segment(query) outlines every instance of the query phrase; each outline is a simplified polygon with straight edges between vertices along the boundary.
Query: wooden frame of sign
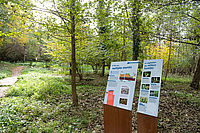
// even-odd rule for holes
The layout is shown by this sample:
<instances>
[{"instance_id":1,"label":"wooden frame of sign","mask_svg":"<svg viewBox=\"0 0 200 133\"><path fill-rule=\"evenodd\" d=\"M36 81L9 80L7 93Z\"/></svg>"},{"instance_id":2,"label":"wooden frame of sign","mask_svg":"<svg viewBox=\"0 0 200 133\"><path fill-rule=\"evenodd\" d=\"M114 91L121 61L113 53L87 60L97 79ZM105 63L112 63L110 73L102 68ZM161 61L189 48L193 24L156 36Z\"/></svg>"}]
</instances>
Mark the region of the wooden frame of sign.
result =
<instances>
[{"instance_id":1,"label":"wooden frame of sign","mask_svg":"<svg viewBox=\"0 0 200 133\"><path fill-rule=\"evenodd\" d=\"M155 133L159 132L157 130L157 124L158 118L153 116L148 115L140 113L137 113L137 121L138 125L137 129L138 133Z\"/></svg>"},{"instance_id":2,"label":"wooden frame of sign","mask_svg":"<svg viewBox=\"0 0 200 133\"><path fill-rule=\"evenodd\" d=\"M105 104L104 105L104 133L132 133L132 111L123 109L116 107Z\"/></svg>"}]
</instances>

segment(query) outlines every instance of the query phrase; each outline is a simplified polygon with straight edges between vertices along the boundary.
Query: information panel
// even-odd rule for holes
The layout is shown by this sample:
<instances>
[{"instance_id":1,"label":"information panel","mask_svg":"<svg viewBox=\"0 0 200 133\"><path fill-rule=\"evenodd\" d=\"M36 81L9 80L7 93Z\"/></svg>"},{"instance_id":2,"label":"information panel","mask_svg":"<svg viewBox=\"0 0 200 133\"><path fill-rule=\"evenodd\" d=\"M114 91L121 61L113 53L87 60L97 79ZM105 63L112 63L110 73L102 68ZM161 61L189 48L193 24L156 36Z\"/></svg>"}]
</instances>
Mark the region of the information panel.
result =
<instances>
[{"instance_id":1,"label":"information panel","mask_svg":"<svg viewBox=\"0 0 200 133\"><path fill-rule=\"evenodd\" d=\"M139 62L137 61L124 61L122 62L112 62L111 64L110 71L108 79L106 91L104 100L104 104L106 104L129 110L132 110L133 97L134 95L136 80L138 65Z\"/></svg>"},{"instance_id":2,"label":"information panel","mask_svg":"<svg viewBox=\"0 0 200 133\"><path fill-rule=\"evenodd\" d=\"M161 80L162 72L163 59L159 59L157 60L144 60L142 76L141 82L139 99L138 104L138 110L137 112L157 117L158 115L158 110L160 95Z\"/></svg>"}]
</instances>

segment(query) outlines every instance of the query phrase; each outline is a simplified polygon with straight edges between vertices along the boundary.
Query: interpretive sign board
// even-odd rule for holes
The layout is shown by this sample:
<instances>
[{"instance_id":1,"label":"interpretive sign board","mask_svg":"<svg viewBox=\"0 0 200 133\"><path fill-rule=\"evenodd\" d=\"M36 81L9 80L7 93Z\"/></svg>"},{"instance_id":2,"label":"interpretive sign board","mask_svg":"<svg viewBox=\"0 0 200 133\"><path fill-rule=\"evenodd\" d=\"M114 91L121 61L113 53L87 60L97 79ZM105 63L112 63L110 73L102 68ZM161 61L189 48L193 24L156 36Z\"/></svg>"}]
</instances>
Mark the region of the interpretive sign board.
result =
<instances>
[{"instance_id":1,"label":"interpretive sign board","mask_svg":"<svg viewBox=\"0 0 200 133\"><path fill-rule=\"evenodd\" d=\"M156 117L158 116L158 110L160 95L161 81L162 71L163 61L162 59L159 59L155 60L144 60L143 67L142 77L141 82L139 99L138 104L138 110L137 112L148 115Z\"/></svg>"},{"instance_id":2,"label":"interpretive sign board","mask_svg":"<svg viewBox=\"0 0 200 133\"><path fill-rule=\"evenodd\" d=\"M121 62L112 62L111 64L110 71L108 79L106 91L104 100L104 104L105 104L117 107L128 110L132 110L133 97L134 95L136 80L138 65L139 62L137 61L125 61Z\"/></svg>"}]
</instances>

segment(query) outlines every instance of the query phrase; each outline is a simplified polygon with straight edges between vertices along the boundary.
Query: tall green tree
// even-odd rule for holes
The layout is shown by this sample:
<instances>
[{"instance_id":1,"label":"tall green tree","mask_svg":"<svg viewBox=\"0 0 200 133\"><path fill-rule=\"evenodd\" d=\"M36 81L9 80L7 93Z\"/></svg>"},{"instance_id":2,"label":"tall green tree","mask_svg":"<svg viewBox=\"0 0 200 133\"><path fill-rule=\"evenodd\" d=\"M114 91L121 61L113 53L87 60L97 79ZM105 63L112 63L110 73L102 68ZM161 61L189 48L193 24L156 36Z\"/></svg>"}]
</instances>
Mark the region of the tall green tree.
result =
<instances>
[{"instance_id":1,"label":"tall green tree","mask_svg":"<svg viewBox=\"0 0 200 133\"><path fill-rule=\"evenodd\" d=\"M43 1L45 5L45 2L49 2L52 3L52 8L46 8L44 9L40 8L36 8L35 10L49 13L50 15L45 18L45 23L42 19L40 23L46 28L46 33L49 38L50 43L52 42L56 44L57 46L56 42L62 42L64 47L62 48L66 49L66 52L69 53L69 50L65 48L67 48L70 43L70 52L71 57L70 61L72 73L71 76L71 83L72 91L73 103L76 107L78 104L78 98L76 90L76 69L77 67L76 56L78 33L80 26L81 23L85 21L83 16L84 12L84 10L82 4L80 0L52 0L48 1Z\"/></svg>"},{"instance_id":2,"label":"tall green tree","mask_svg":"<svg viewBox=\"0 0 200 133\"><path fill-rule=\"evenodd\" d=\"M141 13L140 15L141 11L140 12L141 8L142 2L141 4L140 0L135 0L133 1L131 0L130 3L132 9L130 14L131 14L130 18L131 20L129 25L132 31L133 51L132 60L137 60L139 56L140 44L141 39L140 38L140 27L141 23L140 19Z\"/></svg>"},{"instance_id":3,"label":"tall green tree","mask_svg":"<svg viewBox=\"0 0 200 133\"><path fill-rule=\"evenodd\" d=\"M101 55L100 56L102 63L101 62L102 66L101 76L104 76L105 70L106 54L106 53L108 50L108 46L110 42L110 31L111 25L109 24L110 14L110 1L98 0L98 5L96 10L97 20L98 32L99 40L99 44L98 48L100 52Z\"/></svg>"}]
</instances>

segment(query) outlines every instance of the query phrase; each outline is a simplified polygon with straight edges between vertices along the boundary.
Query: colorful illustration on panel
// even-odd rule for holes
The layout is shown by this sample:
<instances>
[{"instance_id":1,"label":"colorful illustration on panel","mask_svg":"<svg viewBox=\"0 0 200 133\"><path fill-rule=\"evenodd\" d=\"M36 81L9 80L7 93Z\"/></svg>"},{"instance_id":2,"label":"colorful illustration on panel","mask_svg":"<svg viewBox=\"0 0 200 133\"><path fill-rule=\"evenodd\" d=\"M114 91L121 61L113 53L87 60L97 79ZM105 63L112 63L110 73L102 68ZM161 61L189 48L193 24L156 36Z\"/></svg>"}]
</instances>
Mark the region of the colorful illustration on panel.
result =
<instances>
[{"instance_id":1,"label":"colorful illustration on panel","mask_svg":"<svg viewBox=\"0 0 200 133\"><path fill-rule=\"evenodd\" d=\"M130 75L131 74L128 73L124 74L120 74L120 78L118 79L123 80L135 81L135 77ZM133 73L133 75L134 75L134 74Z\"/></svg>"}]
</instances>

